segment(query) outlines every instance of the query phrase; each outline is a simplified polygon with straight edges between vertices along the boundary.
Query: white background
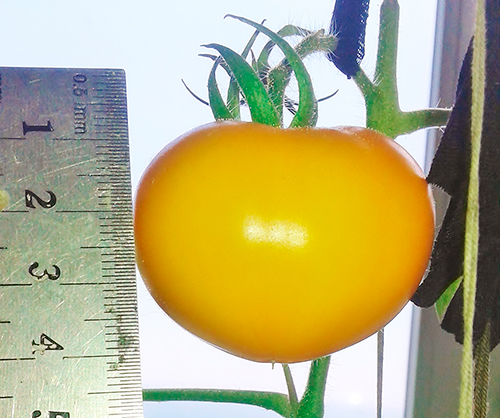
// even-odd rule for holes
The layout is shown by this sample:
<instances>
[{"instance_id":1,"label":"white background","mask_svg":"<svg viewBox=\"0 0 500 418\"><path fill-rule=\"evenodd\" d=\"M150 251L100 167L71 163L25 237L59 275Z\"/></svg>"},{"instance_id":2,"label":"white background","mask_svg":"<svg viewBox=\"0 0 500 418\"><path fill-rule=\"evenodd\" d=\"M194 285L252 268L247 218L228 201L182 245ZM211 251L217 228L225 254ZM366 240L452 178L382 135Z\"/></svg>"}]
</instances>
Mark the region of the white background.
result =
<instances>
[{"instance_id":1,"label":"white background","mask_svg":"<svg viewBox=\"0 0 500 418\"><path fill-rule=\"evenodd\" d=\"M124 68L127 73L132 172L134 186L150 160L163 146L185 131L212 120L210 110L191 97L181 83L181 78L202 97L206 97L206 83L211 63L197 54L207 51L199 46L214 41L240 51L254 30L241 23L224 17L228 12L261 22L264 18L268 27L276 31L288 22L310 29L327 28L334 2L330 0L212 0L157 1L103 0L0 0L0 66L68 67L87 68ZM143 383L145 387L164 387L231 388L286 391L281 369L237 359L200 341L178 327L158 309L140 282L139 291ZM436 0L400 0L401 10L399 70L401 105L404 110L427 107L433 46ZM355 346L333 355L326 395L326 417L375 417L375 387L376 357L375 340L371 338ZM342 75L321 55L308 59L318 98L339 89L339 93L320 107L319 126L364 125L363 101L355 86ZM390 418L403 417L411 309L406 309L386 329L386 354L384 416ZM169 403L160 405L146 404L146 417L253 417L270 417L278 415L255 408L218 405ZM380 0L372 0L368 29L367 54L363 66L370 75L373 70ZM422 163L424 154L425 134L419 133L400 140ZM291 367L299 389L303 387L308 369L307 363Z\"/></svg>"}]
</instances>

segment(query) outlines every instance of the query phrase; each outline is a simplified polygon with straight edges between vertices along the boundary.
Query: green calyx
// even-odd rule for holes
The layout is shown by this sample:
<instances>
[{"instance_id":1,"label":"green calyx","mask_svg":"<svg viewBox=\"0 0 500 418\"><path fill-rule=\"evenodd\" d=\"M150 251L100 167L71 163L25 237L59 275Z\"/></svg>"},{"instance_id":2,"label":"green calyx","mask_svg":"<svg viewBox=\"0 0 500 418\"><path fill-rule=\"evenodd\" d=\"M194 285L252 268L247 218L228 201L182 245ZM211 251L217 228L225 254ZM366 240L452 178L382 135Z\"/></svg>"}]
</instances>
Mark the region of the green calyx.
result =
<instances>
[{"instance_id":1,"label":"green calyx","mask_svg":"<svg viewBox=\"0 0 500 418\"><path fill-rule=\"evenodd\" d=\"M283 127L283 108L289 109L294 115L289 127L294 128L316 126L318 101L315 97L311 79L302 59L313 53L335 50L336 40L333 36L325 34L324 30L313 32L288 24L276 33L262 25L242 17L227 15L253 27L256 31L241 54L219 44L209 44L203 46L216 50L220 56L204 55L214 60L214 64L210 73L208 82L209 104L216 120L239 120L241 104L247 105L253 122L279 127ZM216 70L219 65L228 73L230 79L226 102L223 98L216 80ZM271 40L264 46L257 59L252 53L252 61L247 63L247 56L250 52L258 33L264 33ZM293 75L295 75L299 91L298 105L286 96L285 91ZM269 56L275 45L281 50L284 56L283 60L273 67L269 66ZM303 38L293 47L284 38L290 36L299 36Z\"/></svg>"}]
</instances>

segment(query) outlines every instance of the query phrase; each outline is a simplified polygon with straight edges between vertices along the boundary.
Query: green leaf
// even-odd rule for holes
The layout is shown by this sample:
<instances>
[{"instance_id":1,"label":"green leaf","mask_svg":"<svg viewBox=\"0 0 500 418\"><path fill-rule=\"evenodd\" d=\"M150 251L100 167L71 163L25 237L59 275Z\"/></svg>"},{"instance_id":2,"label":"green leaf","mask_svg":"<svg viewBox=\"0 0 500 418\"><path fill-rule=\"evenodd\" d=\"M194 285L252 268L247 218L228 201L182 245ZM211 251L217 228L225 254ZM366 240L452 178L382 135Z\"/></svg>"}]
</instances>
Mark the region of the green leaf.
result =
<instances>
[{"instance_id":1,"label":"green leaf","mask_svg":"<svg viewBox=\"0 0 500 418\"><path fill-rule=\"evenodd\" d=\"M219 56L211 54L199 54L200 56L208 58L214 61L214 63L210 73L208 82L209 100L210 101L209 105L216 120L240 120L239 88L227 64ZM219 64L222 67L230 77L230 81L228 90L227 105L224 102L216 81L216 70Z\"/></svg>"},{"instance_id":2,"label":"green leaf","mask_svg":"<svg viewBox=\"0 0 500 418\"><path fill-rule=\"evenodd\" d=\"M460 285L463 280L463 276L461 276L453 282L442 294L436 302L435 304L436 312L441 323L447 310L454 296Z\"/></svg>"},{"instance_id":3,"label":"green leaf","mask_svg":"<svg viewBox=\"0 0 500 418\"><path fill-rule=\"evenodd\" d=\"M233 115L236 119L240 119L240 90L237 82L233 75L229 71L230 78L227 96L227 106L229 110ZM251 49L254 44L257 37L260 32L257 29L252 35L241 54L242 58L246 58Z\"/></svg>"},{"instance_id":4,"label":"green leaf","mask_svg":"<svg viewBox=\"0 0 500 418\"><path fill-rule=\"evenodd\" d=\"M210 106L215 119L218 120L231 120L239 118L234 115L225 103L219 90L215 75L216 69L218 65L219 60L216 60L214 64L211 69L208 81L208 93Z\"/></svg>"},{"instance_id":5,"label":"green leaf","mask_svg":"<svg viewBox=\"0 0 500 418\"><path fill-rule=\"evenodd\" d=\"M227 96L227 105L228 109L234 117L234 118L239 120L241 116L240 105L240 90L238 84L235 79L231 77L229 84Z\"/></svg>"},{"instance_id":6,"label":"green leaf","mask_svg":"<svg viewBox=\"0 0 500 418\"><path fill-rule=\"evenodd\" d=\"M290 125L291 128L299 127L312 126L316 118L317 110L317 103L314 95L312 83L304 64L299 56L291 46L279 35L262 25L242 17L231 15L226 15L254 27L269 37L282 51L288 61L290 66L294 72L296 77L299 89L299 104L298 109Z\"/></svg>"},{"instance_id":7,"label":"green leaf","mask_svg":"<svg viewBox=\"0 0 500 418\"><path fill-rule=\"evenodd\" d=\"M260 31L257 29L252 35L245 47L241 55L243 58L247 58L248 54L251 50L252 46L253 46ZM266 21L265 20L261 22L263 23L262 24Z\"/></svg>"},{"instance_id":8,"label":"green leaf","mask_svg":"<svg viewBox=\"0 0 500 418\"><path fill-rule=\"evenodd\" d=\"M242 92L245 97L251 113L252 121L273 126L280 126L280 121L277 115L276 110L263 84L251 66L238 54L229 48L219 44L209 44L204 46L208 48L212 48L218 51L228 65Z\"/></svg>"}]
</instances>

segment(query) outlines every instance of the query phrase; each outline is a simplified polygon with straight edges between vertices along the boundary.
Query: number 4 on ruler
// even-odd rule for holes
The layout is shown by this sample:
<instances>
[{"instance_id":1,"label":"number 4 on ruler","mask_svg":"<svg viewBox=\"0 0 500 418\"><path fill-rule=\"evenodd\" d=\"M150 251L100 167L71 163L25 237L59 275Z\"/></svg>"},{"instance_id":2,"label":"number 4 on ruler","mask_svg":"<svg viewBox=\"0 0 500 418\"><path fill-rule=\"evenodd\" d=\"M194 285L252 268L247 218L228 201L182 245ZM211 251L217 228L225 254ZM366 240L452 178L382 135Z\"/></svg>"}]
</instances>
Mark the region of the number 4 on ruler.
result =
<instances>
[{"instance_id":1,"label":"number 4 on ruler","mask_svg":"<svg viewBox=\"0 0 500 418\"><path fill-rule=\"evenodd\" d=\"M64 348L58 343L51 338L46 335L47 334L41 333L39 343L36 343L35 340L32 340L33 351L32 352L33 354L38 351L40 354L44 354L45 351L50 350L63 350Z\"/></svg>"}]
</instances>

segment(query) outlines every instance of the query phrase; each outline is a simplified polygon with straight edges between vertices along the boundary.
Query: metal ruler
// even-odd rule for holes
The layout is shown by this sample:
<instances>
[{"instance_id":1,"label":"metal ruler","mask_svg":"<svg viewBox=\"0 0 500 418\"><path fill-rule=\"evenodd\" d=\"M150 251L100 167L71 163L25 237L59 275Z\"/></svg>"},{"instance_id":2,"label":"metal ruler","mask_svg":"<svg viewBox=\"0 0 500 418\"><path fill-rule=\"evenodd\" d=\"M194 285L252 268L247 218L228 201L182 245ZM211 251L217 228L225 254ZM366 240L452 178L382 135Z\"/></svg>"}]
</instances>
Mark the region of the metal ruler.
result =
<instances>
[{"instance_id":1,"label":"metal ruler","mask_svg":"<svg viewBox=\"0 0 500 418\"><path fill-rule=\"evenodd\" d=\"M141 385L128 138L125 73L120 70L8 68L0 68L0 191L9 195L9 203L0 213L0 418L73 418L142 417L142 390Z\"/></svg>"}]
</instances>

